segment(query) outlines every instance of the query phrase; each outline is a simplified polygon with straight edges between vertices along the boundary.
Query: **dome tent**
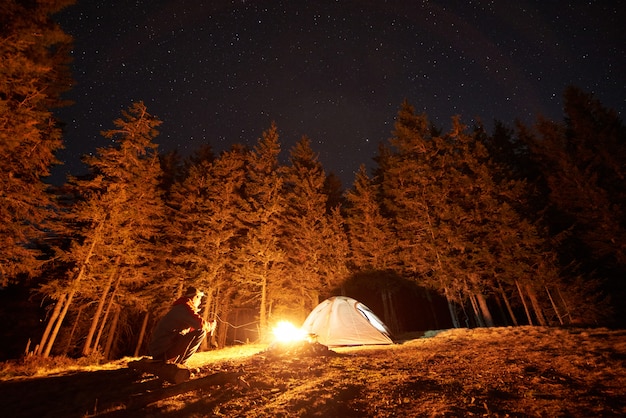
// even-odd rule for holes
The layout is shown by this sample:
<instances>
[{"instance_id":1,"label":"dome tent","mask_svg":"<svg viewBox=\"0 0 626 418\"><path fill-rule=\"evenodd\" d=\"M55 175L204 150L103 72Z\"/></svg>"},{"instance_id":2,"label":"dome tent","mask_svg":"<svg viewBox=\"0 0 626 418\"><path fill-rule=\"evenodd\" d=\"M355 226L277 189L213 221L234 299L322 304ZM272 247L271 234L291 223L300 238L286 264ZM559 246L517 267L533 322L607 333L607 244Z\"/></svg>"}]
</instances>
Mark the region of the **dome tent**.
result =
<instances>
[{"instance_id":1,"label":"dome tent","mask_svg":"<svg viewBox=\"0 0 626 418\"><path fill-rule=\"evenodd\" d=\"M393 344L390 331L386 326L368 307L354 299L343 296L336 296L325 300L313 309L304 322L301 328L306 333L315 335L319 343L328 346L345 346L360 345Z\"/></svg>"}]
</instances>

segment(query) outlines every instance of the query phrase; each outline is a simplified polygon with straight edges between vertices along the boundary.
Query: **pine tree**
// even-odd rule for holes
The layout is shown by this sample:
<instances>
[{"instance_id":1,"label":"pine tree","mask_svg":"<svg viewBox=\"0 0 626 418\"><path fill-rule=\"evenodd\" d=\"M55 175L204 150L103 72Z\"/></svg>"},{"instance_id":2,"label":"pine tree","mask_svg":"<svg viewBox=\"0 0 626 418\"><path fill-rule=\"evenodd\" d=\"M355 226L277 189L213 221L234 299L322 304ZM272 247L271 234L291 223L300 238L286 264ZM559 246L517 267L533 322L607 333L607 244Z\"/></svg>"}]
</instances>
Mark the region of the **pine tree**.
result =
<instances>
[{"instance_id":1,"label":"pine tree","mask_svg":"<svg viewBox=\"0 0 626 418\"><path fill-rule=\"evenodd\" d=\"M245 154L239 149L223 153L216 159L194 159L195 163L189 164L187 178L173 188L172 203L175 208L172 225L168 232L174 245L171 259L179 268L180 273L171 284L174 288L164 293L171 294L184 281L185 286L193 285L204 290L206 296L204 315L205 319L214 319L221 314L222 298L229 296L228 289L232 283L230 278L243 231L243 227L240 219L243 205L242 196L242 188L245 177Z\"/></svg>"},{"instance_id":2,"label":"pine tree","mask_svg":"<svg viewBox=\"0 0 626 418\"><path fill-rule=\"evenodd\" d=\"M252 304L259 309L259 326L262 339L266 336L268 329L268 317L273 303L285 290L285 254L280 244L281 219L284 211L283 185L278 158L280 149L277 127L273 123L270 128L264 132L253 151L249 155L244 186L245 207L241 217L247 232L237 255L236 273L234 279L238 285L237 290L240 301Z\"/></svg>"},{"instance_id":3,"label":"pine tree","mask_svg":"<svg viewBox=\"0 0 626 418\"><path fill-rule=\"evenodd\" d=\"M381 183L368 177L364 164L356 174L354 185L352 189L346 192L347 206L345 210L345 216L349 239L350 257L350 268L352 275L352 283L362 290L366 288L381 296L383 307L383 319L393 332L399 332L399 327L396 312L392 307L393 303L393 295L398 289L395 283L391 278L397 277L396 270L400 268L397 253L398 248L396 236L393 231L390 218L383 216L381 206Z\"/></svg>"},{"instance_id":4,"label":"pine tree","mask_svg":"<svg viewBox=\"0 0 626 418\"><path fill-rule=\"evenodd\" d=\"M598 263L589 267L604 269L599 265L609 263L623 272L626 265L626 231L624 227L626 218L626 193L623 186L626 173L626 129L614 111L604 108L599 101L571 86L564 93L564 108L566 119L563 124L540 119L536 126L537 138L526 132L525 138L530 145L535 159L540 162L543 178L549 190L550 204L560 222L552 224L562 231L570 228L572 248L582 258L588 250L595 256Z\"/></svg>"},{"instance_id":5,"label":"pine tree","mask_svg":"<svg viewBox=\"0 0 626 418\"><path fill-rule=\"evenodd\" d=\"M54 281L41 288L43 292L58 300L62 308L58 316L52 315L38 352L45 356L49 354L60 327L75 297L98 301L83 349L83 354L89 354L97 345L96 331L99 326L102 331L108 317L107 312L116 312L120 306L145 308L146 301L138 295L143 287L154 278L154 272L162 269L158 266L164 257L158 244L160 231L163 227L164 211L159 184L161 171L156 144L152 141L158 134L156 128L162 122L148 113L143 103L134 103L128 110L122 112L123 117L114 121L116 128L101 133L115 145L99 149L96 155L84 157L93 174L83 179L73 179L71 183L80 199L70 214L70 221L80 229L71 248L64 257L66 261L74 264L77 269L69 271L67 281Z\"/></svg>"},{"instance_id":6,"label":"pine tree","mask_svg":"<svg viewBox=\"0 0 626 418\"><path fill-rule=\"evenodd\" d=\"M3 250L0 259L0 285L5 286L20 273L33 274L40 264L36 259L41 254L35 245L46 232L56 228L50 221L55 218L53 202L46 190L45 177L49 176L51 165L58 163L53 153L62 148L61 127L52 114L52 109L63 105L59 95L71 86L69 69L71 37L62 31L59 26L53 23L50 16L73 2L71 1L24 2L5 0L0 8L0 152L4 159L0 167L0 234L3 244Z\"/></svg>"},{"instance_id":7,"label":"pine tree","mask_svg":"<svg viewBox=\"0 0 626 418\"><path fill-rule=\"evenodd\" d=\"M398 238L400 266L404 273L411 275L421 284L438 291L448 299L452 319L456 327L460 325L458 306L462 308L468 321L487 326L495 323L486 299L499 296L502 284L521 287L520 293L530 296L536 318L543 318L543 311L536 296L536 285L549 276L554 277L554 269L548 270L550 255L538 231L518 210L520 200L524 198L525 189L520 181L509 178L506 173L493 163L480 135L472 135L456 116L451 131L443 135L431 128L425 115L415 115L412 108L406 102L400 110L391 144L393 152L384 159L383 190L386 211L391 218ZM542 280L527 280L536 277L539 272L538 266L542 266ZM466 304L473 314L467 313Z\"/></svg>"},{"instance_id":8,"label":"pine tree","mask_svg":"<svg viewBox=\"0 0 626 418\"><path fill-rule=\"evenodd\" d=\"M455 326L460 326L457 307L463 305L463 286L457 279L454 262L455 252L459 251L463 245L455 235L455 223L464 221L459 207L452 204L456 181L449 171L455 158L451 145L430 122L425 114L417 115L413 107L405 100L399 110L389 148L380 147L378 175L381 180L382 203L381 208L383 215L391 220L391 227L397 241L397 272L424 287L438 291L447 299L452 321Z\"/></svg>"},{"instance_id":9,"label":"pine tree","mask_svg":"<svg viewBox=\"0 0 626 418\"><path fill-rule=\"evenodd\" d=\"M386 271L396 268L398 264L395 254L397 247L389 220L382 215L380 204L380 186L367 176L366 168L362 165L356 175L355 181L352 189L346 192L346 197L348 204L346 211L346 223L348 227L352 267L357 271Z\"/></svg>"},{"instance_id":10,"label":"pine tree","mask_svg":"<svg viewBox=\"0 0 626 418\"><path fill-rule=\"evenodd\" d=\"M604 290L619 299L626 293L623 277L626 267L626 193L623 187L626 163L626 129L614 111L606 108L594 97L574 87L568 87L564 94L564 106L565 120L561 123L540 119L532 130L519 126L520 137L529 147L540 172L535 183L544 186L546 207L541 212L555 243L559 246L559 263L571 273L571 279L562 293L564 301L572 297L576 302L567 303L569 312L577 321L582 317L587 321L598 320L599 316L591 316L592 312L609 314L607 308L598 298L597 278L604 280ZM585 300L578 296L584 291L590 295ZM581 273L588 283L584 284L580 281ZM616 304L614 309L621 311L621 307ZM572 310L575 305L581 309Z\"/></svg>"},{"instance_id":11,"label":"pine tree","mask_svg":"<svg viewBox=\"0 0 626 418\"><path fill-rule=\"evenodd\" d=\"M295 290L298 296L295 300L299 302L299 307L294 307L301 318L319 303L320 295L327 289L335 286L346 278L345 255L339 248L340 243L347 241L340 226L331 222L332 213L327 212L328 198L326 191L326 178L322 165L310 145L310 140L303 136L290 151L290 165L284 168L286 206L283 218L282 244L288 259L290 281L289 288ZM282 303L286 305L295 298L285 291ZM338 246L332 251L333 244Z\"/></svg>"}]
</instances>

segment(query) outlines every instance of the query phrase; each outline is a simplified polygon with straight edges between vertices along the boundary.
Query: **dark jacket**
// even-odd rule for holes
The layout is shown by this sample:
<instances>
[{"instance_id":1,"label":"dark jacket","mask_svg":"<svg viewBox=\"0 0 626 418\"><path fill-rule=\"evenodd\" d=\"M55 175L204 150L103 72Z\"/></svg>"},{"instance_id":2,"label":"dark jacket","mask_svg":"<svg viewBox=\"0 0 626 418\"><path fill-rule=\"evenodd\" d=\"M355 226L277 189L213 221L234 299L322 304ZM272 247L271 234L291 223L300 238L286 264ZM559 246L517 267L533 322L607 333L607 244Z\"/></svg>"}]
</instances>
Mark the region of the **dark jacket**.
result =
<instances>
[{"instance_id":1,"label":"dark jacket","mask_svg":"<svg viewBox=\"0 0 626 418\"><path fill-rule=\"evenodd\" d=\"M196 313L192 300L188 297L182 297L174 302L170 310L157 324L153 331L149 347L150 354L154 356L162 354L170 348L176 336L195 330L203 328L204 321L202 317Z\"/></svg>"}]
</instances>

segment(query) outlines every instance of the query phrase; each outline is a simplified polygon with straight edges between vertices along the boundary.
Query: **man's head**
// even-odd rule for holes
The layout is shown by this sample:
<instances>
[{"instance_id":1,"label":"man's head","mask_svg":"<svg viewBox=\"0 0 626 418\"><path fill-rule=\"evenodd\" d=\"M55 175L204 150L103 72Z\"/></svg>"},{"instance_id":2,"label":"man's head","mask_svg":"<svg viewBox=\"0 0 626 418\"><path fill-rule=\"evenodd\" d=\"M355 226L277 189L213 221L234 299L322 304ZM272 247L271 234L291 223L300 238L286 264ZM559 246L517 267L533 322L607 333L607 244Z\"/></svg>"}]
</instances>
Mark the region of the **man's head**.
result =
<instances>
[{"instance_id":1,"label":"man's head","mask_svg":"<svg viewBox=\"0 0 626 418\"><path fill-rule=\"evenodd\" d=\"M192 286L186 290L184 296L187 297L193 301L196 306L199 306L202 298L204 296L204 292L203 292Z\"/></svg>"}]
</instances>

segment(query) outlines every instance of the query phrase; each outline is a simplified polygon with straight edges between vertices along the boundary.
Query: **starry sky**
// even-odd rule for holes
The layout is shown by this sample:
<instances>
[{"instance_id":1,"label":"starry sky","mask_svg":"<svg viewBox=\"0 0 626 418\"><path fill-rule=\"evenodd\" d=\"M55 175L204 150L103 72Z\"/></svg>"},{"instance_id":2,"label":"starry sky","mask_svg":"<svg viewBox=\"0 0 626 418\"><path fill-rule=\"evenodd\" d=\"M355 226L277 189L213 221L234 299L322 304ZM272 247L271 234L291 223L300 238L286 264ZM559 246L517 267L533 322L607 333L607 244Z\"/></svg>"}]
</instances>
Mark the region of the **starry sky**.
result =
<instances>
[{"instance_id":1,"label":"starry sky","mask_svg":"<svg viewBox=\"0 0 626 418\"><path fill-rule=\"evenodd\" d=\"M277 123L285 160L291 147L304 135L308 136L326 171L337 174L346 188L351 186L360 163L371 166L379 144L390 138L395 116L404 98L441 128L449 129L451 116L459 114L467 125L479 118L490 127L494 118L512 126L515 119L531 125L539 114L554 120L562 121L562 93L569 83L595 95L605 106L615 109L624 121L626 98L626 63L622 30L626 16L626 6L620 1L553 1L501 0L497 1L343 0L206 0L120 0L96 1L81 0L54 17L75 40L73 69L76 85L67 95L75 104L56 113L66 125L65 148L57 156L65 164L54 169L51 182L63 183L66 175L86 172L80 157L108 144L99 132L113 128L113 120L134 101L143 100L149 111L163 121L156 142L162 152L177 149L183 157L209 143L217 153L236 143L252 146L273 121Z\"/></svg>"}]
</instances>

